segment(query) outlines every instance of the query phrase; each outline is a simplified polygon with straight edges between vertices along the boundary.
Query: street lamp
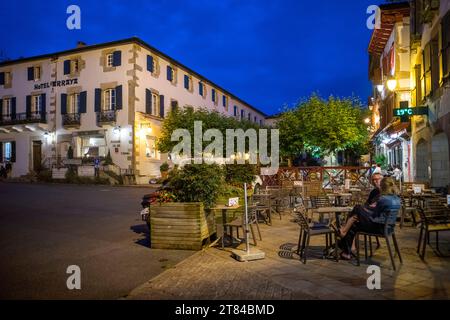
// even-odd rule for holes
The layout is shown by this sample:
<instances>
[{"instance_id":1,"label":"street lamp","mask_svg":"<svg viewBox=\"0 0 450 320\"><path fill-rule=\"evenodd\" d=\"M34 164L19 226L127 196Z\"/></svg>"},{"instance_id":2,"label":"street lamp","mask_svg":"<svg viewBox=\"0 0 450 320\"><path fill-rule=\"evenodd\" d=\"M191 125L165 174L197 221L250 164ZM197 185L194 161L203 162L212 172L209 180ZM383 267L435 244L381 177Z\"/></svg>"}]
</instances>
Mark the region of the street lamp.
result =
<instances>
[{"instance_id":1,"label":"street lamp","mask_svg":"<svg viewBox=\"0 0 450 320\"><path fill-rule=\"evenodd\" d=\"M365 118L364 121L367 125L368 124L370 123L370 118Z\"/></svg>"},{"instance_id":2,"label":"street lamp","mask_svg":"<svg viewBox=\"0 0 450 320\"><path fill-rule=\"evenodd\" d=\"M396 79L392 77L393 78L389 78L386 83L388 88L390 91L394 91L397 86L397 81Z\"/></svg>"}]
</instances>

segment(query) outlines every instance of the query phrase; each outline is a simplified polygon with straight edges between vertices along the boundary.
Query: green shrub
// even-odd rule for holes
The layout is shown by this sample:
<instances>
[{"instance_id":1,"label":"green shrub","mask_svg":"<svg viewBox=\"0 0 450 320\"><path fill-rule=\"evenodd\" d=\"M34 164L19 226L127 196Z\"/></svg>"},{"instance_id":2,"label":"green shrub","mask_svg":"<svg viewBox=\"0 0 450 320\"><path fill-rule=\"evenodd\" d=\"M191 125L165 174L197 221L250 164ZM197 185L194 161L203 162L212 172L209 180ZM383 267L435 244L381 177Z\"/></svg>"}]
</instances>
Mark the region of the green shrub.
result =
<instances>
[{"instance_id":1,"label":"green shrub","mask_svg":"<svg viewBox=\"0 0 450 320\"><path fill-rule=\"evenodd\" d=\"M256 165L246 164L229 164L225 166L225 179L228 184L242 188L244 183L246 183L249 185L255 180L256 170Z\"/></svg>"},{"instance_id":2,"label":"green shrub","mask_svg":"<svg viewBox=\"0 0 450 320\"><path fill-rule=\"evenodd\" d=\"M173 170L171 171L169 181L170 186L178 202L203 202L206 208L209 208L215 205L216 201L220 194L224 185L224 171L222 167L216 164L188 164L181 169Z\"/></svg>"},{"instance_id":3,"label":"green shrub","mask_svg":"<svg viewBox=\"0 0 450 320\"><path fill-rule=\"evenodd\" d=\"M37 180L43 182L51 182L52 180L52 171L50 170L42 170L37 173Z\"/></svg>"},{"instance_id":4,"label":"green shrub","mask_svg":"<svg viewBox=\"0 0 450 320\"><path fill-rule=\"evenodd\" d=\"M160 169L161 172L165 172L169 170L169 164L167 162L163 162L165 163L161 164Z\"/></svg>"}]
</instances>

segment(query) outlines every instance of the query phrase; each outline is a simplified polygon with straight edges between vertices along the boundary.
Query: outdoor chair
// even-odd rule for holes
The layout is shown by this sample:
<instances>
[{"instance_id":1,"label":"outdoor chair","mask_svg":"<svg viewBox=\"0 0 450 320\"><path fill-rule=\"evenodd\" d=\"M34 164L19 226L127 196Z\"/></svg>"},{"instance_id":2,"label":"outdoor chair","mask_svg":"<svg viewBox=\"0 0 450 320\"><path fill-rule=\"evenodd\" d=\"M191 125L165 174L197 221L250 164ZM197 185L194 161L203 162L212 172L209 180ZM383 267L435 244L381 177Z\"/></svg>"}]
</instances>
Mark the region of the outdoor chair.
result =
<instances>
[{"instance_id":1,"label":"outdoor chair","mask_svg":"<svg viewBox=\"0 0 450 320\"><path fill-rule=\"evenodd\" d=\"M255 206L248 206L248 226L249 226L253 241L255 246L257 245L257 242L253 226L255 224L258 232L259 238L262 241L261 233L259 227L256 208ZM229 233L232 238L233 234L233 230L235 227L236 231L237 238L239 238L239 230L241 229L243 230L243 234L245 237L245 212L243 212L241 216L230 222L225 224L225 229L229 229Z\"/></svg>"},{"instance_id":2,"label":"outdoor chair","mask_svg":"<svg viewBox=\"0 0 450 320\"><path fill-rule=\"evenodd\" d=\"M323 226L315 227L313 223L308 222L304 209L300 207L294 209L294 213L297 215L295 221L299 224L300 228L297 250L297 254L299 255L301 261L306 265L307 256L310 242L310 238L314 236L325 236L325 241L326 243L323 256L325 257L328 251L333 245L333 235L335 235L334 240L334 252L335 260L338 261L338 252L337 241L335 233L331 228Z\"/></svg>"},{"instance_id":3,"label":"outdoor chair","mask_svg":"<svg viewBox=\"0 0 450 320\"><path fill-rule=\"evenodd\" d=\"M450 215L450 209L444 206L440 206L438 207L425 209L421 208L418 209L421 221L420 222L421 226L418 241L417 252L422 260L425 260L425 256L426 244L430 244L430 235L433 231L435 233L436 245L436 250L439 254L439 232L444 231L450 231L450 223L449 219Z\"/></svg>"},{"instance_id":4,"label":"outdoor chair","mask_svg":"<svg viewBox=\"0 0 450 320\"><path fill-rule=\"evenodd\" d=\"M357 232L355 237L355 241L357 252L356 258L358 267L360 264L360 250L359 237L360 235L364 236L365 257L366 261L368 257L367 238L369 236L370 250L372 255L371 237L375 237L378 241L379 236L385 239L389 255L392 265L394 272L396 268L394 257L390 243L390 239L391 237L394 246L395 252L398 255L400 263L403 263L399 247L397 241L395 233L395 225L398 213L398 210L391 210L387 211L385 216L386 218L384 226L384 232L382 233Z\"/></svg>"},{"instance_id":5,"label":"outdoor chair","mask_svg":"<svg viewBox=\"0 0 450 320\"><path fill-rule=\"evenodd\" d=\"M401 207L400 228L402 228L404 224L404 220L408 213L411 217L412 225L414 228L417 224L416 219L416 215L417 207L413 205L413 202L411 197L407 195L402 195L401 198L401 202L402 206Z\"/></svg>"}]
</instances>

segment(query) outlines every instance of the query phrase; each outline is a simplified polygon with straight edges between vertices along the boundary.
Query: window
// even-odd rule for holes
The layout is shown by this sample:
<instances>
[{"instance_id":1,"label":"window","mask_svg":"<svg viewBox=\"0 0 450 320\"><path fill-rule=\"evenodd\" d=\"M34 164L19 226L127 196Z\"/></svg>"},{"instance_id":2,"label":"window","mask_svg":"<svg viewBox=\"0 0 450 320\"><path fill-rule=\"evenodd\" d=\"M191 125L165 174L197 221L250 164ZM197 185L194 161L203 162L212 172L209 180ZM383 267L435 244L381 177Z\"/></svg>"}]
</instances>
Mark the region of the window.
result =
<instances>
[{"instance_id":1,"label":"window","mask_svg":"<svg viewBox=\"0 0 450 320\"><path fill-rule=\"evenodd\" d=\"M79 113L80 107L80 94L78 93L76 93L69 96L69 101L67 113L71 114L78 113Z\"/></svg>"},{"instance_id":2,"label":"window","mask_svg":"<svg viewBox=\"0 0 450 320\"><path fill-rule=\"evenodd\" d=\"M259 121L260 126L262 126L263 125L262 120L261 118Z\"/></svg>"},{"instance_id":3,"label":"window","mask_svg":"<svg viewBox=\"0 0 450 320\"><path fill-rule=\"evenodd\" d=\"M249 111L248 116L248 121L251 121L251 114Z\"/></svg>"},{"instance_id":4,"label":"window","mask_svg":"<svg viewBox=\"0 0 450 320\"><path fill-rule=\"evenodd\" d=\"M158 100L158 95L154 93L152 93L151 96L152 96L151 101L151 114L154 115L159 115Z\"/></svg>"},{"instance_id":5,"label":"window","mask_svg":"<svg viewBox=\"0 0 450 320\"><path fill-rule=\"evenodd\" d=\"M227 105L227 98L224 94L222 98L222 103L223 107L226 107Z\"/></svg>"},{"instance_id":6,"label":"window","mask_svg":"<svg viewBox=\"0 0 450 320\"><path fill-rule=\"evenodd\" d=\"M10 119L11 115L11 99L9 98L5 98L7 99L3 99L3 119Z\"/></svg>"},{"instance_id":7,"label":"window","mask_svg":"<svg viewBox=\"0 0 450 320\"><path fill-rule=\"evenodd\" d=\"M116 104L116 93L115 89L108 89L104 91L104 100L103 109L104 111L115 110Z\"/></svg>"},{"instance_id":8,"label":"window","mask_svg":"<svg viewBox=\"0 0 450 320\"><path fill-rule=\"evenodd\" d=\"M106 66L109 67L113 67L113 53L110 53L106 55Z\"/></svg>"},{"instance_id":9,"label":"window","mask_svg":"<svg viewBox=\"0 0 450 320\"><path fill-rule=\"evenodd\" d=\"M11 72L4 72L4 83L2 83L6 86L11 85L11 80L12 80L11 76Z\"/></svg>"},{"instance_id":10,"label":"window","mask_svg":"<svg viewBox=\"0 0 450 320\"><path fill-rule=\"evenodd\" d=\"M160 153L156 148L156 137L152 136L146 136L145 143L145 153L146 157L154 159L160 159Z\"/></svg>"},{"instance_id":11,"label":"window","mask_svg":"<svg viewBox=\"0 0 450 320\"><path fill-rule=\"evenodd\" d=\"M414 88L412 91L412 103L415 103L415 107L421 105L422 98L421 81L421 65L415 65L414 68L414 76L413 74L414 81L413 86L414 84Z\"/></svg>"},{"instance_id":12,"label":"window","mask_svg":"<svg viewBox=\"0 0 450 320\"><path fill-rule=\"evenodd\" d=\"M441 57L442 55L443 76L444 78L449 77L450 73L450 13L448 13L443 17L442 21L442 25L441 27L442 33L442 46Z\"/></svg>"},{"instance_id":13,"label":"window","mask_svg":"<svg viewBox=\"0 0 450 320\"><path fill-rule=\"evenodd\" d=\"M240 113L241 115L241 120L244 119L245 115L245 113L243 109L242 108Z\"/></svg>"},{"instance_id":14,"label":"window","mask_svg":"<svg viewBox=\"0 0 450 320\"><path fill-rule=\"evenodd\" d=\"M175 83L175 71L173 67L169 66L167 66L167 80L173 83Z\"/></svg>"},{"instance_id":15,"label":"window","mask_svg":"<svg viewBox=\"0 0 450 320\"><path fill-rule=\"evenodd\" d=\"M201 82L199 82L199 95L204 96L204 84Z\"/></svg>"},{"instance_id":16,"label":"window","mask_svg":"<svg viewBox=\"0 0 450 320\"><path fill-rule=\"evenodd\" d=\"M33 95L32 98L31 113L34 114L39 114L42 109L41 102L41 95Z\"/></svg>"},{"instance_id":17,"label":"window","mask_svg":"<svg viewBox=\"0 0 450 320\"><path fill-rule=\"evenodd\" d=\"M257 123L257 119L255 115L254 118L254 123Z\"/></svg>"},{"instance_id":18,"label":"window","mask_svg":"<svg viewBox=\"0 0 450 320\"><path fill-rule=\"evenodd\" d=\"M79 70L79 63L78 59L73 59L75 60L71 60L71 73L73 74L78 72Z\"/></svg>"},{"instance_id":19,"label":"window","mask_svg":"<svg viewBox=\"0 0 450 320\"><path fill-rule=\"evenodd\" d=\"M423 74L422 78L424 91L424 97L426 97L430 95L431 91L431 42L425 46L423 53Z\"/></svg>"},{"instance_id":20,"label":"window","mask_svg":"<svg viewBox=\"0 0 450 320\"><path fill-rule=\"evenodd\" d=\"M184 75L184 88L188 90L191 90L192 86L192 78L188 75Z\"/></svg>"},{"instance_id":21,"label":"window","mask_svg":"<svg viewBox=\"0 0 450 320\"><path fill-rule=\"evenodd\" d=\"M174 100L172 100L171 103L171 110L174 111L178 108L178 101Z\"/></svg>"},{"instance_id":22,"label":"window","mask_svg":"<svg viewBox=\"0 0 450 320\"><path fill-rule=\"evenodd\" d=\"M5 142L4 145L4 158L6 161L10 161L12 157L12 149L11 142Z\"/></svg>"},{"instance_id":23,"label":"window","mask_svg":"<svg viewBox=\"0 0 450 320\"><path fill-rule=\"evenodd\" d=\"M213 88L211 91L211 96L212 102L216 102L217 98L216 100L216 90Z\"/></svg>"},{"instance_id":24,"label":"window","mask_svg":"<svg viewBox=\"0 0 450 320\"><path fill-rule=\"evenodd\" d=\"M237 117L238 115L238 110L237 106L234 106L233 110L234 108L234 116Z\"/></svg>"},{"instance_id":25,"label":"window","mask_svg":"<svg viewBox=\"0 0 450 320\"><path fill-rule=\"evenodd\" d=\"M40 66L36 66L35 68L34 66L33 73L33 77L35 81L36 81L40 80L41 76L41 70Z\"/></svg>"}]
</instances>

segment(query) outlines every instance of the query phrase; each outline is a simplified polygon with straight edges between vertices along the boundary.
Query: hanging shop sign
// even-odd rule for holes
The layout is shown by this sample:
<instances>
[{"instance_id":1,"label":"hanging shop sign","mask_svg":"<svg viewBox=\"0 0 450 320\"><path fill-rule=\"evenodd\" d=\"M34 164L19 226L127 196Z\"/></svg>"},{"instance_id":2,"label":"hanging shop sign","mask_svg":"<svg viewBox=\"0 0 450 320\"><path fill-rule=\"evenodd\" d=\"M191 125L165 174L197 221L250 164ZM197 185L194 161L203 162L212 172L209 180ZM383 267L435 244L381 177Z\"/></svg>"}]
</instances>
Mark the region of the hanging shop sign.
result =
<instances>
[{"instance_id":1,"label":"hanging shop sign","mask_svg":"<svg viewBox=\"0 0 450 320\"><path fill-rule=\"evenodd\" d=\"M53 81L37 84L34 85L34 90L38 90L47 88L56 87L61 87L73 85L78 84L78 78L72 78L74 79L58 80Z\"/></svg>"}]
</instances>

